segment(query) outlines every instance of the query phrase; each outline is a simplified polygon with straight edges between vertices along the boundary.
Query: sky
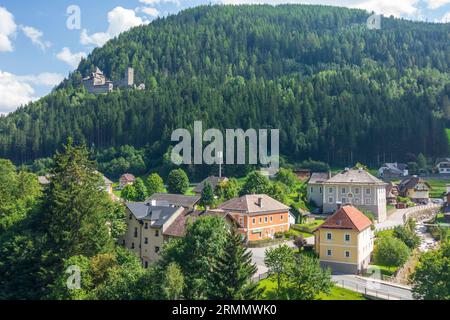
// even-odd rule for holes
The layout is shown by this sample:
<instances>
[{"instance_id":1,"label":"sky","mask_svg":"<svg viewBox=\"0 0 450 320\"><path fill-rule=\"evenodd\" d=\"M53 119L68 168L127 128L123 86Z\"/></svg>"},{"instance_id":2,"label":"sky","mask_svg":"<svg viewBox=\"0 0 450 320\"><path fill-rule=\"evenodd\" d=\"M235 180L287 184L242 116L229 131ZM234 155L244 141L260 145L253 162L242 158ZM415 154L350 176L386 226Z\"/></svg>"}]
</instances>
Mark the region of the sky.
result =
<instances>
[{"instance_id":1,"label":"sky","mask_svg":"<svg viewBox=\"0 0 450 320\"><path fill-rule=\"evenodd\" d=\"M0 0L0 114L6 114L14 110L19 106L38 99L46 94L72 71L75 70L80 60L88 55L95 47L102 46L106 41L135 26L151 23L155 18L177 13L181 10L203 4L259 4L263 3L275 5L289 3L321 4L364 9L388 16L392 15L408 19L444 23L450 22L450 0L273 0L57 0L37 0L33 1L17 0Z\"/></svg>"}]
</instances>

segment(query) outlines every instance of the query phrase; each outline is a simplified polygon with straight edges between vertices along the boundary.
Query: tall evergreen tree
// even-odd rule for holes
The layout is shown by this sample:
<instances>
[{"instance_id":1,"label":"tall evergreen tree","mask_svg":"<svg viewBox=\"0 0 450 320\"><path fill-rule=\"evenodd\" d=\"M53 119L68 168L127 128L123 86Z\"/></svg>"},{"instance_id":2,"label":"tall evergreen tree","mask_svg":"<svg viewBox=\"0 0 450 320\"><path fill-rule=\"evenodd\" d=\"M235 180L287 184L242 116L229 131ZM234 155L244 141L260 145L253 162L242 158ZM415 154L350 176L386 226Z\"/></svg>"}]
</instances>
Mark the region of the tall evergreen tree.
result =
<instances>
[{"instance_id":1,"label":"tall evergreen tree","mask_svg":"<svg viewBox=\"0 0 450 320\"><path fill-rule=\"evenodd\" d=\"M209 298L213 299L234 300L243 300L256 299L260 293L257 282L251 280L252 276L256 273L257 269L256 265L252 263L252 255L250 251L247 251L242 242L242 237L235 227L232 227L227 237L223 250L223 254L218 258L217 263L213 266L211 274L212 291Z\"/></svg>"}]
</instances>

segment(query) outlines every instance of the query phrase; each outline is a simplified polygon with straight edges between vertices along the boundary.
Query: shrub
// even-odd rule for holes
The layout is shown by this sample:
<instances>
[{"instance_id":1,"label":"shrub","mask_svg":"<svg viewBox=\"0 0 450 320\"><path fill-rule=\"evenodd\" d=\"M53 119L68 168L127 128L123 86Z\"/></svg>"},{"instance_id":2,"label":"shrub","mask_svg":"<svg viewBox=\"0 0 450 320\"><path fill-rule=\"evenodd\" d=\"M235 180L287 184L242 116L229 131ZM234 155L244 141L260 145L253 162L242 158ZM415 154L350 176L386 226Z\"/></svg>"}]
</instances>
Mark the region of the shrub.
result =
<instances>
[{"instance_id":1,"label":"shrub","mask_svg":"<svg viewBox=\"0 0 450 320\"><path fill-rule=\"evenodd\" d=\"M403 265L407 260L409 256L410 251L407 245L402 241L396 238L390 237L383 237L377 241L375 250L374 251L374 259L376 264L387 266L395 266L397 267Z\"/></svg>"}]
</instances>

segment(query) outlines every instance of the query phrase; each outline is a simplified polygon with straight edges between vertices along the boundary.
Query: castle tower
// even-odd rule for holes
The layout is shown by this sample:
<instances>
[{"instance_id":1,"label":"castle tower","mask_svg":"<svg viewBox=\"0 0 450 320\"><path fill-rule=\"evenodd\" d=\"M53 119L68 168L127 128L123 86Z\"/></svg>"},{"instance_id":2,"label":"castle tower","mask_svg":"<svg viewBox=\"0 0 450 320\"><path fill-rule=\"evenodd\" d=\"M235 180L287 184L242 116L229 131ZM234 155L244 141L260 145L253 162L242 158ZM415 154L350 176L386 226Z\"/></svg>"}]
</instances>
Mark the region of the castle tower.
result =
<instances>
[{"instance_id":1,"label":"castle tower","mask_svg":"<svg viewBox=\"0 0 450 320\"><path fill-rule=\"evenodd\" d=\"M128 67L125 74L125 80L124 78L125 85L130 87L134 86L134 69L130 67Z\"/></svg>"}]
</instances>

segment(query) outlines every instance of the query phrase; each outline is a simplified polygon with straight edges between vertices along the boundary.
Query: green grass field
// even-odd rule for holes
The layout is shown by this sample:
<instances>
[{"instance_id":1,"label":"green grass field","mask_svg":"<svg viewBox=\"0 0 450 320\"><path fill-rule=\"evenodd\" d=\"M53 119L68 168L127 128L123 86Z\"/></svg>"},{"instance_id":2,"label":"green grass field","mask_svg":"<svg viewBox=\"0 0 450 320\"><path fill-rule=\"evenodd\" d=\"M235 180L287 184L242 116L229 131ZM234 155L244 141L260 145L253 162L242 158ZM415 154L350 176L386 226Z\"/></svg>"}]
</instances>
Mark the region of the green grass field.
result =
<instances>
[{"instance_id":1,"label":"green grass field","mask_svg":"<svg viewBox=\"0 0 450 320\"><path fill-rule=\"evenodd\" d=\"M430 185L431 186L430 195L431 198L442 198L444 193L446 192L446 184L450 184L450 179L426 179L426 180Z\"/></svg>"},{"instance_id":2,"label":"green grass field","mask_svg":"<svg viewBox=\"0 0 450 320\"><path fill-rule=\"evenodd\" d=\"M318 300L367 300L362 294L346 289L336 286L331 289L331 294L320 294L315 298ZM263 289L262 299L265 300L276 299L276 291L277 283L275 277L270 277L265 279L264 279L259 282L259 287ZM286 296L282 296L281 299L286 299Z\"/></svg>"}]
</instances>

